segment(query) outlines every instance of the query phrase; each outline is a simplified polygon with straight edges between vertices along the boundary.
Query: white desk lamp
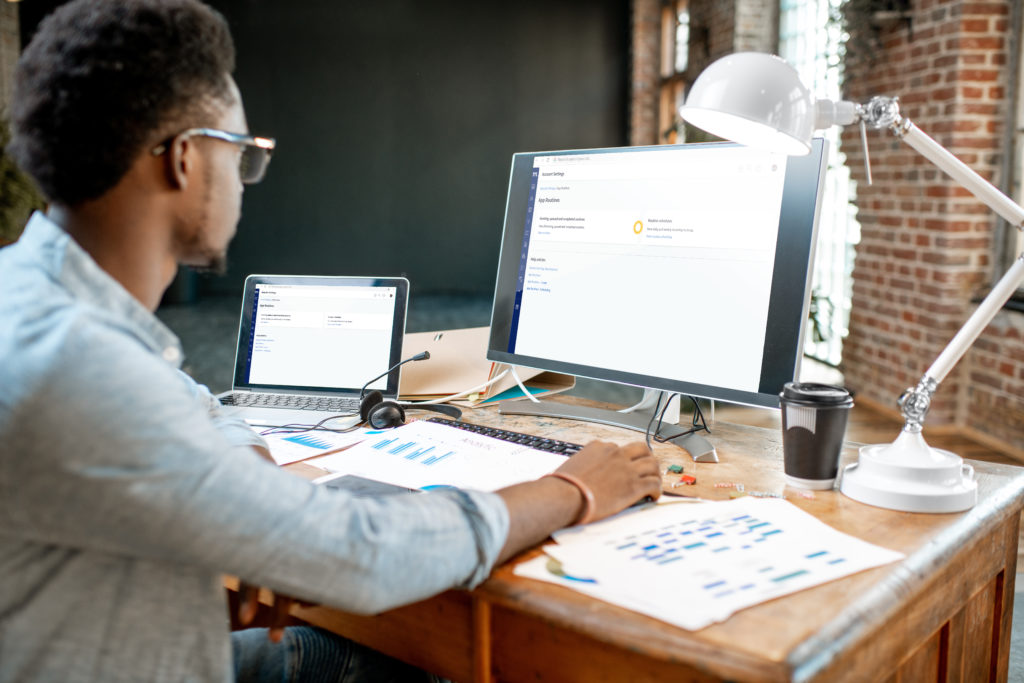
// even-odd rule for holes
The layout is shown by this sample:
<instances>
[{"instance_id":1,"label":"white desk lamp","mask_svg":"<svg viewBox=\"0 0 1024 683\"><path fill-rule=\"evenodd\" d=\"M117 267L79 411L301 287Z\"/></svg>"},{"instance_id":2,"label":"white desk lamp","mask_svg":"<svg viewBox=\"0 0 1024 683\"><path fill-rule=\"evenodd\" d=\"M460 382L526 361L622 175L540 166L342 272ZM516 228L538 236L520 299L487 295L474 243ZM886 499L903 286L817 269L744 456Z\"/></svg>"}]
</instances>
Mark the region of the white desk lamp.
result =
<instances>
[{"instance_id":1,"label":"white desk lamp","mask_svg":"<svg viewBox=\"0 0 1024 683\"><path fill-rule=\"evenodd\" d=\"M680 114L690 123L727 140L793 155L808 154L813 130L859 123L867 161L866 126L885 128L907 143L1019 230L1024 224L1024 210L900 114L897 97L875 97L864 105L846 101L814 100L794 69L779 57L757 53L738 53L721 58L706 68L694 83ZM861 447L858 463L846 466L839 490L853 499L880 507L915 512L954 512L968 509L977 502L977 486L972 468L954 453L929 447L920 432L933 394L939 384L1024 280L1024 258L1021 254L921 378L916 387L908 388L898 400L906 424L894 443ZM869 161L866 176L871 184Z\"/></svg>"}]
</instances>

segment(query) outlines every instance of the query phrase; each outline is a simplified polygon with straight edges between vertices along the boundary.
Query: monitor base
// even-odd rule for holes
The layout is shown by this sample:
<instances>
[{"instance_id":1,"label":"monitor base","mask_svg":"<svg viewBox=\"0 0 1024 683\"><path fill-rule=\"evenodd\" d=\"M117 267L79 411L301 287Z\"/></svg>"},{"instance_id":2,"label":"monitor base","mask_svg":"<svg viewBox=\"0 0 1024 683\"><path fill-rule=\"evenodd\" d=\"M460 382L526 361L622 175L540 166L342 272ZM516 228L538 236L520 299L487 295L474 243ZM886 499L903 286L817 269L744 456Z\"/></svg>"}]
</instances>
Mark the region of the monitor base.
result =
<instances>
[{"instance_id":1,"label":"monitor base","mask_svg":"<svg viewBox=\"0 0 1024 683\"><path fill-rule=\"evenodd\" d=\"M499 406L499 415L523 415L570 419L603 424L646 433L653 413L649 410L645 410L628 413L621 413L613 410L544 401L534 402L527 400L501 402ZM671 442L688 451L695 462L719 462L715 447L702 435L695 432L675 439ZM682 434L688 430L675 425L662 423L660 437L672 437Z\"/></svg>"}]
</instances>

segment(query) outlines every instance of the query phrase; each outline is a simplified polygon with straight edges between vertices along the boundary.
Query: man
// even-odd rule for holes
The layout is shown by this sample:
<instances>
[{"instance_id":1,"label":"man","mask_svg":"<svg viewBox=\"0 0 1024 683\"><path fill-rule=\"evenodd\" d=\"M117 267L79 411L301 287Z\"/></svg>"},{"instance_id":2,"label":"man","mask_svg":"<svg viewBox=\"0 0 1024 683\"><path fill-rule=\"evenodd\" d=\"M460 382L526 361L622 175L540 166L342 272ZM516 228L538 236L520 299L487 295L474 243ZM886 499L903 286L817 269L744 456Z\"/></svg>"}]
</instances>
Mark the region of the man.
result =
<instances>
[{"instance_id":1,"label":"man","mask_svg":"<svg viewBox=\"0 0 1024 683\"><path fill-rule=\"evenodd\" d=\"M0 598L0 680L223 680L315 658L302 637L291 638L284 651L258 638L259 650L273 649L273 665L252 657L253 637L235 638L234 671L221 574L355 612L372 613L484 580L493 566L583 516L601 518L661 489L658 465L644 445L590 444L551 476L491 493L457 490L360 500L283 473L258 456L263 443L247 426L222 414L215 399L180 372L179 341L152 314L180 264L213 269L222 263L239 217L243 181L258 181L271 142L250 138L240 96L231 75L235 53L224 18L195 0L75 0L45 20L19 62L12 111L14 158L35 179L50 202L48 212L33 216L19 242L0 251ZM386 661L341 640L337 675L379 674Z\"/></svg>"}]
</instances>

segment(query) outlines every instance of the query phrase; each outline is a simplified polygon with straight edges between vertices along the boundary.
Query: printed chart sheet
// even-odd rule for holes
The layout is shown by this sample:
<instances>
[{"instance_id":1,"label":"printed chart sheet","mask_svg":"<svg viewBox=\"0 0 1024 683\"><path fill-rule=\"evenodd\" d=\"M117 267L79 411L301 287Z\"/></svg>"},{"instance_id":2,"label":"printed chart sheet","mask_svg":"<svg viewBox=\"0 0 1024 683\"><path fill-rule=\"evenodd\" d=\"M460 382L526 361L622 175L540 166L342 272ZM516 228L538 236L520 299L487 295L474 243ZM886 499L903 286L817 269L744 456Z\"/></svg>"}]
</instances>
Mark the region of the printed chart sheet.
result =
<instances>
[{"instance_id":1,"label":"printed chart sheet","mask_svg":"<svg viewBox=\"0 0 1024 683\"><path fill-rule=\"evenodd\" d=\"M656 505L591 525L555 532L556 543L544 547L546 555L516 566L517 575L551 581L693 631L725 619L743 608L903 558L902 554L860 540L831 528L786 500L743 498L726 502ZM664 598L675 595L678 600Z\"/></svg>"}]
</instances>

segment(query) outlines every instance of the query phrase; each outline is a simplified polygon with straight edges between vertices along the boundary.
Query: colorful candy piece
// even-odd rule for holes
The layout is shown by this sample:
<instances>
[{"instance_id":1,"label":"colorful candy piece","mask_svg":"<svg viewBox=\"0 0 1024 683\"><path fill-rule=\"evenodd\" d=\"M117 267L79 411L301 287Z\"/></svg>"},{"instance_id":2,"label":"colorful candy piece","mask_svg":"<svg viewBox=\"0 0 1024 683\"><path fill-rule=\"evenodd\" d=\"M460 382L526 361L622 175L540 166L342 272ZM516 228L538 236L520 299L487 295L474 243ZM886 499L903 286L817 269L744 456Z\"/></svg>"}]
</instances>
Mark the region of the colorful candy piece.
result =
<instances>
[{"instance_id":1,"label":"colorful candy piece","mask_svg":"<svg viewBox=\"0 0 1024 683\"><path fill-rule=\"evenodd\" d=\"M677 474L683 472L683 467L677 464L673 464L668 467L668 472Z\"/></svg>"},{"instance_id":2,"label":"colorful candy piece","mask_svg":"<svg viewBox=\"0 0 1024 683\"><path fill-rule=\"evenodd\" d=\"M679 481L681 484L688 485L694 485L698 482L695 476L689 475L684 474Z\"/></svg>"}]
</instances>

